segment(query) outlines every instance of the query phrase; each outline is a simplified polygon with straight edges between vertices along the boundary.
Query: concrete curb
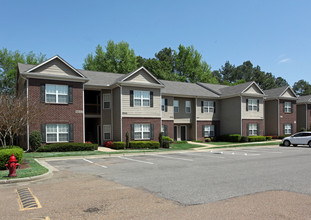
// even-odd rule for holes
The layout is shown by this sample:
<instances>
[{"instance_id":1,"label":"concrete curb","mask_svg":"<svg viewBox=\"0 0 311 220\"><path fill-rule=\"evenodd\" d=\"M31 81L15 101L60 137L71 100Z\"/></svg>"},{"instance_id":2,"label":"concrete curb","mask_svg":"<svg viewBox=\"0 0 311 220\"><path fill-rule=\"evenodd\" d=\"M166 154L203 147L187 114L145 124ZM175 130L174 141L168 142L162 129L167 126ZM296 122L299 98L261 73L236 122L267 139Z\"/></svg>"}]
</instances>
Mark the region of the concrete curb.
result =
<instances>
[{"instance_id":1,"label":"concrete curb","mask_svg":"<svg viewBox=\"0 0 311 220\"><path fill-rule=\"evenodd\" d=\"M43 166L48 169L48 172L41 175L29 177L21 178L13 178L4 180L0 180L0 184L10 184L15 183L26 182L38 180L45 179L52 176L53 175L53 171L57 170L56 169L48 164L44 161L43 161L36 159L35 160L42 166Z\"/></svg>"}]
</instances>

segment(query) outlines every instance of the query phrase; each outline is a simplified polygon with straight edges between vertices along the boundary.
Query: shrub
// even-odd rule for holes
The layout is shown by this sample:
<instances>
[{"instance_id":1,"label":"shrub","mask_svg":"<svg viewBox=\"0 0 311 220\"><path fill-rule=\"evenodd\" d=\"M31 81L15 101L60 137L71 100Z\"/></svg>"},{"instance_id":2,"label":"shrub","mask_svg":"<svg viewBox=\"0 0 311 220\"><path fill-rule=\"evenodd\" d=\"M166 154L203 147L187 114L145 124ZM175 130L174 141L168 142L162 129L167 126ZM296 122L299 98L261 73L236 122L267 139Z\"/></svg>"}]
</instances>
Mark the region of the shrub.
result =
<instances>
[{"instance_id":1,"label":"shrub","mask_svg":"<svg viewBox=\"0 0 311 220\"><path fill-rule=\"evenodd\" d=\"M53 144L48 144L37 149L37 152L60 152L77 151L93 151L98 149L98 145L97 144L81 143L55 143Z\"/></svg>"},{"instance_id":2,"label":"shrub","mask_svg":"<svg viewBox=\"0 0 311 220\"><path fill-rule=\"evenodd\" d=\"M161 131L159 134L159 142L161 149L163 146L163 134Z\"/></svg>"},{"instance_id":3,"label":"shrub","mask_svg":"<svg viewBox=\"0 0 311 220\"><path fill-rule=\"evenodd\" d=\"M210 137L211 141L213 142L217 141L217 137L215 135L214 137Z\"/></svg>"},{"instance_id":4,"label":"shrub","mask_svg":"<svg viewBox=\"0 0 311 220\"><path fill-rule=\"evenodd\" d=\"M242 136L241 138L241 142L248 142L249 140L247 136Z\"/></svg>"},{"instance_id":5,"label":"shrub","mask_svg":"<svg viewBox=\"0 0 311 220\"><path fill-rule=\"evenodd\" d=\"M277 137L279 138L277 139L282 139L291 135L282 135Z\"/></svg>"},{"instance_id":6,"label":"shrub","mask_svg":"<svg viewBox=\"0 0 311 220\"><path fill-rule=\"evenodd\" d=\"M205 138L205 142L211 142L213 140L210 138Z\"/></svg>"},{"instance_id":7,"label":"shrub","mask_svg":"<svg viewBox=\"0 0 311 220\"><path fill-rule=\"evenodd\" d=\"M241 135L237 134L226 134L228 135L223 135L220 137L221 141L232 142L240 142L241 140Z\"/></svg>"},{"instance_id":8,"label":"shrub","mask_svg":"<svg viewBox=\"0 0 311 220\"><path fill-rule=\"evenodd\" d=\"M14 154L14 155L18 161L19 165L20 163L21 165L24 154L24 152L22 148L15 146L11 147L13 148L4 148L0 150L0 169L6 169L5 164L7 164L8 160L9 160L11 155Z\"/></svg>"},{"instance_id":9,"label":"shrub","mask_svg":"<svg viewBox=\"0 0 311 220\"><path fill-rule=\"evenodd\" d=\"M249 143L250 142L263 141L266 141L266 137L264 136L248 136Z\"/></svg>"},{"instance_id":10,"label":"shrub","mask_svg":"<svg viewBox=\"0 0 311 220\"><path fill-rule=\"evenodd\" d=\"M127 130L126 135L126 144L124 148L124 149L129 148L129 133Z\"/></svg>"},{"instance_id":11,"label":"shrub","mask_svg":"<svg viewBox=\"0 0 311 220\"><path fill-rule=\"evenodd\" d=\"M176 141L173 143L178 144L184 144L188 143L188 142L184 140L185 141Z\"/></svg>"},{"instance_id":12,"label":"shrub","mask_svg":"<svg viewBox=\"0 0 311 220\"><path fill-rule=\"evenodd\" d=\"M266 136L266 140L268 141L272 140L272 136Z\"/></svg>"},{"instance_id":13,"label":"shrub","mask_svg":"<svg viewBox=\"0 0 311 220\"><path fill-rule=\"evenodd\" d=\"M160 143L156 141L132 141L129 143L129 147L132 149L156 149L160 148Z\"/></svg>"},{"instance_id":14,"label":"shrub","mask_svg":"<svg viewBox=\"0 0 311 220\"><path fill-rule=\"evenodd\" d=\"M32 151L36 151L40 146L41 148L42 138L41 133L38 131L37 130L33 131L30 135L29 140L30 146Z\"/></svg>"},{"instance_id":15,"label":"shrub","mask_svg":"<svg viewBox=\"0 0 311 220\"><path fill-rule=\"evenodd\" d=\"M300 129L300 132L303 132L307 130L303 127L303 128Z\"/></svg>"},{"instance_id":16,"label":"shrub","mask_svg":"<svg viewBox=\"0 0 311 220\"><path fill-rule=\"evenodd\" d=\"M113 149L117 149L115 150L121 149L125 149L126 145L126 143L124 142L113 142L112 146L110 147Z\"/></svg>"},{"instance_id":17,"label":"shrub","mask_svg":"<svg viewBox=\"0 0 311 220\"><path fill-rule=\"evenodd\" d=\"M113 144L112 141L108 141L104 143L104 147L111 148L112 144Z\"/></svg>"},{"instance_id":18,"label":"shrub","mask_svg":"<svg viewBox=\"0 0 311 220\"><path fill-rule=\"evenodd\" d=\"M173 143L173 139L167 136L163 136L162 139L164 141L168 141L169 143Z\"/></svg>"},{"instance_id":19,"label":"shrub","mask_svg":"<svg viewBox=\"0 0 311 220\"><path fill-rule=\"evenodd\" d=\"M163 148L170 148L170 142L168 141L163 141Z\"/></svg>"}]
</instances>

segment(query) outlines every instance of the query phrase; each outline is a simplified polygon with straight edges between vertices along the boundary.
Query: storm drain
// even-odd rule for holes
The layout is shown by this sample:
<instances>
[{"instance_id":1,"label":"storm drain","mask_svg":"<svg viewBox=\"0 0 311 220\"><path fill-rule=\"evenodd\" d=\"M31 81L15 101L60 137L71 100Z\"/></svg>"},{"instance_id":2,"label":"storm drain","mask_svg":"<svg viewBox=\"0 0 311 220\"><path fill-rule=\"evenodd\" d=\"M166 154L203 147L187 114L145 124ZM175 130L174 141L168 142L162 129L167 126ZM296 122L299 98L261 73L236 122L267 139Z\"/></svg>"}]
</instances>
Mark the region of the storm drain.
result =
<instances>
[{"instance_id":1,"label":"storm drain","mask_svg":"<svg viewBox=\"0 0 311 220\"><path fill-rule=\"evenodd\" d=\"M22 189L17 189L18 199L21 211L25 210L36 209L41 208L41 206L38 200L33 194L29 188L24 188Z\"/></svg>"}]
</instances>

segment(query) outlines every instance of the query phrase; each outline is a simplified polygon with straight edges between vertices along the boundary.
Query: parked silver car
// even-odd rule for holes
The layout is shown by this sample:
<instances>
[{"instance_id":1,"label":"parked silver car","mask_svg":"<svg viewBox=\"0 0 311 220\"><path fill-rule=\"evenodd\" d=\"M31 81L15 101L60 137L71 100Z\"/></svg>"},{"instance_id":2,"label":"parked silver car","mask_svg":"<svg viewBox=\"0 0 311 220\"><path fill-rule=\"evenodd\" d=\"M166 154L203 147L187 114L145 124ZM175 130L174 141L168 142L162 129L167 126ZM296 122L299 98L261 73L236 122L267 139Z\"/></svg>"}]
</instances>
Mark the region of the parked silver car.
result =
<instances>
[{"instance_id":1,"label":"parked silver car","mask_svg":"<svg viewBox=\"0 0 311 220\"><path fill-rule=\"evenodd\" d=\"M307 132L300 132L292 135L283 139L282 140L283 145L286 146L290 146L292 144L293 146L302 145L309 145L310 148L311 146L311 132L305 131Z\"/></svg>"}]
</instances>

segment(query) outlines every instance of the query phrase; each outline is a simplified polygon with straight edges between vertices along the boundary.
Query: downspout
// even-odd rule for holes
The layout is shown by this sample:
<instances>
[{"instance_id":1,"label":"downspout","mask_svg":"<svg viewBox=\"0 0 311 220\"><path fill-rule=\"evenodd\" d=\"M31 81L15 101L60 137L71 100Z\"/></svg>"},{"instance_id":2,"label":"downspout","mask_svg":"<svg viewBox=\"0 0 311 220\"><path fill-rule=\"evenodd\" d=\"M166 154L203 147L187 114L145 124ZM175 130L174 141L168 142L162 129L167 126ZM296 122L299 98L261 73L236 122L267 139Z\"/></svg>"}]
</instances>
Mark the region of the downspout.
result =
<instances>
[{"instance_id":1,"label":"downspout","mask_svg":"<svg viewBox=\"0 0 311 220\"><path fill-rule=\"evenodd\" d=\"M195 98L195 107L194 111L195 123L195 140L197 140L197 136L198 138L197 133L197 98ZM214 132L215 134L215 131Z\"/></svg>"},{"instance_id":2,"label":"downspout","mask_svg":"<svg viewBox=\"0 0 311 220\"><path fill-rule=\"evenodd\" d=\"M26 82L27 86L26 92L27 102L27 114L28 116L29 102L29 80L28 78ZM28 118L27 121L27 151L24 152L28 152L30 148L29 137L29 127Z\"/></svg>"},{"instance_id":3,"label":"downspout","mask_svg":"<svg viewBox=\"0 0 311 220\"><path fill-rule=\"evenodd\" d=\"M277 99L278 103L278 106L277 104L278 108L278 118L277 116L278 120L278 130L277 133L278 131L278 136L280 136L280 105L279 107L280 103L279 98Z\"/></svg>"},{"instance_id":4,"label":"downspout","mask_svg":"<svg viewBox=\"0 0 311 220\"><path fill-rule=\"evenodd\" d=\"M307 109L308 105L307 107L308 104L307 103L305 104L306 108L306 130L308 130L308 107Z\"/></svg>"},{"instance_id":5,"label":"downspout","mask_svg":"<svg viewBox=\"0 0 311 220\"><path fill-rule=\"evenodd\" d=\"M241 105L240 103L241 108L240 111L241 113L240 118L241 116L240 128L241 132L241 136L243 136L243 123L242 119L243 121L242 117L243 111L242 112L242 107L243 101L241 93L240 95L241 101L240 99Z\"/></svg>"},{"instance_id":6,"label":"downspout","mask_svg":"<svg viewBox=\"0 0 311 220\"><path fill-rule=\"evenodd\" d=\"M121 143L123 140L123 126L122 111L122 86L118 85L117 85L120 89L120 121L121 135Z\"/></svg>"},{"instance_id":7,"label":"downspout","mask_svg":"<svg viewBox=\"0 0 311 220\"><path fill-rule=\"evenodd\" d=\"M85 100L84 94L85 92L84 87L84 83L83 85L83 143L85 143L85 101L84 98Z\"/></svg>"}]
</instances>

